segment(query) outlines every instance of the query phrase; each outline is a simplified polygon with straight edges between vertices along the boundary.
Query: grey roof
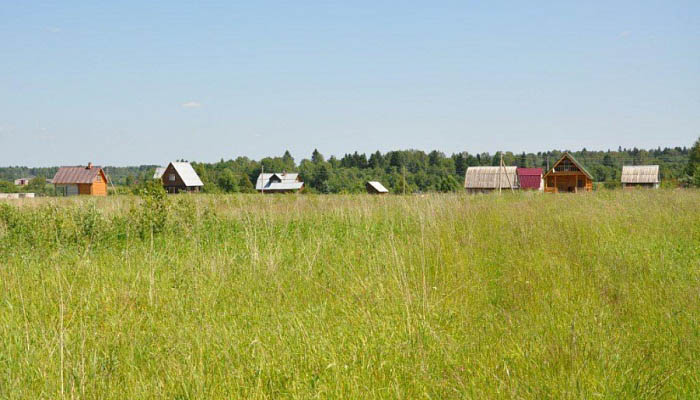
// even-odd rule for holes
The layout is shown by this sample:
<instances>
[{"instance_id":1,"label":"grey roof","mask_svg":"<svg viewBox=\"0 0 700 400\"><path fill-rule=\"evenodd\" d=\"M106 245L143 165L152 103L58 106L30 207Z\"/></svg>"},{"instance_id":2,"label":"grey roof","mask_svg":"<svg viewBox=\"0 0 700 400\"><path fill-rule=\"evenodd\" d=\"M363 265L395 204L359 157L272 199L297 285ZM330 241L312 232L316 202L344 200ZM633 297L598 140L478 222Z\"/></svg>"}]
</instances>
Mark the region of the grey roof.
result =
<instances>
[{"instance_id":1,"label":"grey roof","mask_svg":"<svg viewBox=\"0 0 700 400\"><path fill-rule=\"evenodd\" d=\"M377 192L382 193L388 193L388 189L383 186L380 182L376 181L368 181L367 184L373 187Z\"/></svg>"},{"instance_id":2,"label":"grey roof","mask_svg":"<svg viewBox=\"0 0 700 400\"><path fill-rule=\"evenodd\" d=\"M643 165L641 166L623 166L622 168L621 183L659 183L659 165Z\"/></svg>"},{"instance_id":3,"label":"grey roof","mask_svg":"<svg viewBox=\"0 0 700 400\"><path fill-rule=\"evenodd\" d=\"M298 173L265 173L259 175L256 181L256 190L274 191L278 190L281 191L298 190L303 187L303 182L300 181L298 177ZM276 179L270 179L274 177Z\"/></svg>"},{"instance_id":4,"label":"grey roof","mask_svg":"<svg viewBox=\"0 0 700 400\"><path fill-rule=\"evenodd\" d=\"M167 167L157 167L153 176L153 179L161 179Z\"/></svg>"},{"instance_id":5,"label":"grey roof","mask_svg":"<svg viewBox=\"0 0 700 400\"><path fill-rule=\"evenodd\" d=\"M172 162L169 164L173 165L173 166L185 185L189 187L200 186L204 186L198 175L194 169L189 162Z\"/></svg>"},{"instance_id":6,"label":"grey roof","mask_svg":"<svg viewBox=\"0 0 700 400\"><path fill-rule=\"evenodd\" d=\"M465 175L465 180L464 187L467 189L499 189L499 175L500 177L500 188L507 188L518 188L517 177L517 167L513 166L500 167L498 166L481 166L477 167L469 167Z\"/></svg>"}]
</instances>

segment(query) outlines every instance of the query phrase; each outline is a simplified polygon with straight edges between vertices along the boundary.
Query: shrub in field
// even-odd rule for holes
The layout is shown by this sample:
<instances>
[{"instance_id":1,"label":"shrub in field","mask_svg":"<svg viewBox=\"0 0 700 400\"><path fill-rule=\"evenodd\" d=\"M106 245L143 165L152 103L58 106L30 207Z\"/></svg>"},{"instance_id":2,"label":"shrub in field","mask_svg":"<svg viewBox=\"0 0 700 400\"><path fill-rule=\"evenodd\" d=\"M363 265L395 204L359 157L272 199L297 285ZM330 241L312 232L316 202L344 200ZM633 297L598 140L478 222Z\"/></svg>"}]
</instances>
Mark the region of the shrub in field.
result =
<instances>
[{"instance_id":1,"label":"shrub in field","mask_svg":"<svg viewBox=\"0 0 700 400\"><path fill-rule=\"evenodd\" d=\"M169 203L166 192L158 181L148 181L139 191L139 196L141 200L140 207L132 209L132 216L142 238L162 232L165 228L167 223Z\"/></svg>"}]
</instances>

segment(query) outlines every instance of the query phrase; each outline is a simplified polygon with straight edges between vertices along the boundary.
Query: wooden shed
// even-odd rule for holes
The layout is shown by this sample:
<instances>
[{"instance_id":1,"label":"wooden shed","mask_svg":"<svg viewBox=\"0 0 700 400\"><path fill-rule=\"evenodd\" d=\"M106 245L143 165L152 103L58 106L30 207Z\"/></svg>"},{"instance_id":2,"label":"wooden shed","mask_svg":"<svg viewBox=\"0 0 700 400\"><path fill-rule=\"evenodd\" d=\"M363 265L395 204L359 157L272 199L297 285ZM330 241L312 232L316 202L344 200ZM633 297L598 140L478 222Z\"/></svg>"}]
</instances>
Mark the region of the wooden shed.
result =
<instances>
[{"instance_id":1,"label":"wooden shed","mask_svg":"<svg viewBox=\"0 0 700 400\"><path fill-rule=\"evenodd\" d=\"M504 167L498 166L474 166L468 168L465 175L465 180L464 187L468 193L485 193L501 189L519 189L517 171L517 167L513 166L508 166Z\"/></svg>"},{"instance_id":2,"label":"wooden shed","mask_svg":"<svg viewBox=\"0 0 700 400\"><path fill-rule=\"evenodd\" d=\"M203 184L199 176L189 162L171 162L162 172L160 177L164 188L168 193L195 192L199 192L203 188ZM157 168L155 178L160 171Z\"/></svg>"},{"instance_id":3,"label":"wooden shed","mask_svg":"<svg viewBox=\"0 0 700 400\"><path fill-rule=\"evenodd\" d=\"M570 153L564 153L561 157L548 172L544 175L545 185L544 191L550 193L567 193L588 192L592 191L593 185L593 177Z\"/></svg>"},{"instance_id":4,"label":"wooden shed","mask_svg":"<svg viewBox=\"0 0 700 400\"><path fill-rule=\"evenodd\" d=\"M368 194L385 194L389 193L388 189L381 184L380 182L376 181L368 181L365 186Z\"/></svg>"},{"instance_id":5,"label":"wooden shed","mask_svg":"<svg viewBox=\"0 0 700 400\"><path fill-rule=\"evenodd\" d=\"M61 167L52 180L58 195L68 196L75 195L107 196L107 178L105 173L101 167L93 165L89 162L87 166Z\"/></svg>"},{"instance_id":6,"label":"wooden shed","mask_svg":"<svg viewBox=\"0 0 700 400\"><path fill-rule=\"evenodd\" d=\"M659 165L641 165L639 166L623 166L622 169L621 182L624 189L632 189L637 187L652 188L659 188Z\"/></svg>"}]
</instances>

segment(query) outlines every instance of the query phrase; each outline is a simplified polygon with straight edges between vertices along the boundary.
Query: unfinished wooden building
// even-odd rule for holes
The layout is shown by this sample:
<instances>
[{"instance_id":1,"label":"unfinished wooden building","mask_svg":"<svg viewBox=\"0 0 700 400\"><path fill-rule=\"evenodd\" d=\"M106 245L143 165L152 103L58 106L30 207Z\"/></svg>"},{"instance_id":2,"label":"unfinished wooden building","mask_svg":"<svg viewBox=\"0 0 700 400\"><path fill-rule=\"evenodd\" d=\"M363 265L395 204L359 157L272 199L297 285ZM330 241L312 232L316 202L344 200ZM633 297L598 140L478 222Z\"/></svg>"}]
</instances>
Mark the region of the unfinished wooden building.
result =
<instances>
[{"instance_id":1,"label":"unfinished wooden building","mask_svg":"<svg viewBox=\"0 0 700 400\"><path fill-rule=\"evenodd\" d=\"M561 157L548 172L544 175L545 186L544 191L550 193L569 193L590 192L593 188L593 177L570 153L564 153Z\"/></svg>"},{"instance_id":2,"label":"unfinished wooden building","mask_svg":"<svg viewBox=\"0 0 700 400\"><path fill-rule=\"evenodd\" d=\"M499 167L501 166L472 166L467 169L465 176L465 180L464 187L468 193L487 193L492 191L518 189L519 187L517 172L517 167L513 166Z\"/></svg>"},{"instance_id":3,"label":"unfinished wooden building","mask_svg":"<svg viewBox=\"0 0 700 400\"><path fill-rule=\"evenodd\" d=\"M644 188L658 188L660 183L659 176L659 165L639 165L637 166L623 166L622 169L621 181L623 189Z\"/></svg>"}]
</instances>

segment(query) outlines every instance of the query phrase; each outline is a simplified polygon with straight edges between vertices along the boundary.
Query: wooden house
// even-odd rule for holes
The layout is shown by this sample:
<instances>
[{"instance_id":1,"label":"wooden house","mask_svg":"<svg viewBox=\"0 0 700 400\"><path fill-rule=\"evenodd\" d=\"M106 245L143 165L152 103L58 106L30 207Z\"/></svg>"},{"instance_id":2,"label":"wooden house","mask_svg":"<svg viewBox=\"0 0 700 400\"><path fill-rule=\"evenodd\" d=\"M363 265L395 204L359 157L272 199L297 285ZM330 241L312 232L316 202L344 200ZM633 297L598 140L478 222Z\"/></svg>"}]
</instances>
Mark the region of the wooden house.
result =
<instances>
[{"instance_id":1,"label":"wooden house","mask_svg":"<svg viewBox=\"0 0 700 400\"><path fill-rule=\"evenodd\" d=\"M303 188L304 182L301 181L298 173L292 173L283 172L279 173L261 173L256 180L256 190L262 193L284 193L297 192Z\"/></svg>"},{"instance_id":2,"label":"wooden house","mask_svg":"<svg viewBox=\"0 0 700 400\"><path fill-rule=\"evenodd\" d=\"M75 195L107 196L107 178L105 173L101 167L93 165L89 162L87 166L61 167L52 180L58 195L68 196Z\"/></svg>"},{"instance_id":3,"label":"wooden house","mask_svg":"<svg viewBox=\"0 0 700 400\"><path fill-rule=\"evenodd\" d=\"M659 178L659 165L642 165L640 166L623 166L622 169L621 181L623 189L631 189L639 187L650 188L658 188L660 183Z\"/></svg>"},{"instance_id":4,"label":"wooden house","mask_svg":"<svg viewBox=\"0 0 700 400\"><path fill-rule=\"evenodd\" d=\"M383 186L380 182L376 181L368 181L365 186L368 194L385 194L389 193L388 189Z\"/></svg>"},{"instance_id":5,"label":"wooden house","mask_svg":"<svg viewBox=\"0 0 700 400\"><path fill-rule=\"evenodd\" d=\"M465 180L464 187L468 193L487 193L496 190L502 190L519 189L517 173L517 167L513 166L499 167L501 166L472 166L467 169L465 176Z\"/></svg>"},{"instance_id":6,"label":"wooden house","mask_svg":"<svg viewBox=\"0 0 700 400\"><path fill-rule=\"evenodd\" d=\"M160 178L164 188L169 193L176 193L199 192L203 189L203 183L194 169L189 162L171 162L168 166L163 168ZM157 168L155 178L160 171Z\"/></svg>"},{"instance_id":7,"label":"wooden house","mask_svg":"<svg viewBox=\"0 0 700 400\"><path fill-rule=\"evenodd\" d=\"M518 168L517 171L519 185L520 189L525 190L536 190L541 191L544 189L543 174L542 168Z\"/></svg>"},{"instance_id":8,"label":"wooden house","mask_svg":"<svg viewBox=\"0 0 700 400\"><path fill-rule=\"evenodd\" d=\"M566 193L589 192L593 190L593 177L570 153L564 153L561 157L548 172L544 175L545 186L544 191L550 193Z\"/></svg>"}]
</instances>

